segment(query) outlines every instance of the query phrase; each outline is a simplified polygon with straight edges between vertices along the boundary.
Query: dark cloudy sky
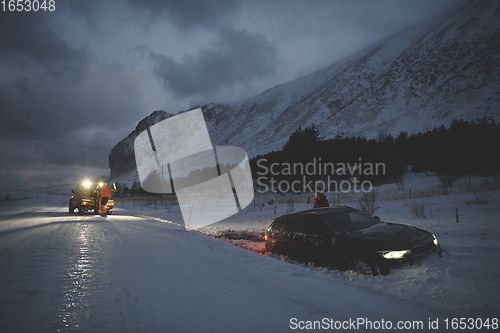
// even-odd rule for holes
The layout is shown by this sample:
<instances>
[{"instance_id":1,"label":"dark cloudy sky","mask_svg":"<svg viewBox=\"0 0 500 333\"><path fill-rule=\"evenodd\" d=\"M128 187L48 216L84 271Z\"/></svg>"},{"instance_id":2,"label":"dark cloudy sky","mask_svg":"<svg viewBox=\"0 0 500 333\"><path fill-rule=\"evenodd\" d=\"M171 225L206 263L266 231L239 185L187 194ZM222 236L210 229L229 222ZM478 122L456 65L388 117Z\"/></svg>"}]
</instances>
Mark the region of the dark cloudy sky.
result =
<instances>
[{"instance_id":1,"label":"dark cloudy sky","mask_svg":"<svg viewBox=\"0 0 500 333\"><path fill-rule=\"evenodd\" d=\"M311 73L335 62L369 45L450 8L456 0L383 0L314 0L249 1L227 0L198 1L190 0L55 0L55 11L17 12L0 9L0 192L13 189L35 188L58 184L73 183L86 176L94 177L108 174L107 157L110 149L130 132L142 118L159 109L174 113L192 106L212 102L230 102L252 96L274 86ZM58 144L54 141L96 148L89 148ZM40 139L34 141L22 137Z\"/></svg>"}]
</instances>

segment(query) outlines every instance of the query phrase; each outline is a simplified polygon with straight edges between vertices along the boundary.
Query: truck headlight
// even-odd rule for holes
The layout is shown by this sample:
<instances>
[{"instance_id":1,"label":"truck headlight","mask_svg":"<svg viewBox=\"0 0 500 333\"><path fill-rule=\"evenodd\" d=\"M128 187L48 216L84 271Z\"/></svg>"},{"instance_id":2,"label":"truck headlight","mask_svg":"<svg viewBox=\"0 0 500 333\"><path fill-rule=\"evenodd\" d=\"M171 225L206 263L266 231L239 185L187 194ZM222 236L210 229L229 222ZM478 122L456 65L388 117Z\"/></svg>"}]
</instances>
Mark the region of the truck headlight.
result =
<instances>
[{"instance_id":1,"label":"truck headlight","mask_svg":"<svg viewBox=\"0 0 500 333\"><path fill-rule=\"evenodd\" d=\"M379 251L378 253L383 257L386 259L401 259L406 256L406 255L411 253L411 251L409 250L403 250L401 251Z\"/></svg>"}]
</instances>

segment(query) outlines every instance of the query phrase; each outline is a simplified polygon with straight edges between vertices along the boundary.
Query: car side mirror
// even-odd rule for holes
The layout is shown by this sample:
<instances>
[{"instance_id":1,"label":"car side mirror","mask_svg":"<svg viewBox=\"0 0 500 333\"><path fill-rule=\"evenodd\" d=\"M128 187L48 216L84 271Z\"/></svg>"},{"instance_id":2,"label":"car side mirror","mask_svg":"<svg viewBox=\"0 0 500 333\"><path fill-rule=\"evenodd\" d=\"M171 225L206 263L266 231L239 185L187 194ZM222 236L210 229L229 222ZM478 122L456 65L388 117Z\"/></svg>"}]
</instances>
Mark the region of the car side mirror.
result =
<instances>
[{"instance_id":1,"label":"car side mirror","mask_svg":"<svg viewBox=\"0 0 500 333\"><path fill-rule=\"evenodd\" d=\"M381 220L379 216L374 216L373 218L380 221Z\"/></svg>"},{"instance_id":2,"label":"car side mirror","mask_svg":"<svg viewBox=\"0 0 500 333\"><path fill-rule=\"evenodd\" d=\"M71 193L73 193L74 195L75 191L74 188L73 190L72 188Z\"/></svg>"}]
</instances>

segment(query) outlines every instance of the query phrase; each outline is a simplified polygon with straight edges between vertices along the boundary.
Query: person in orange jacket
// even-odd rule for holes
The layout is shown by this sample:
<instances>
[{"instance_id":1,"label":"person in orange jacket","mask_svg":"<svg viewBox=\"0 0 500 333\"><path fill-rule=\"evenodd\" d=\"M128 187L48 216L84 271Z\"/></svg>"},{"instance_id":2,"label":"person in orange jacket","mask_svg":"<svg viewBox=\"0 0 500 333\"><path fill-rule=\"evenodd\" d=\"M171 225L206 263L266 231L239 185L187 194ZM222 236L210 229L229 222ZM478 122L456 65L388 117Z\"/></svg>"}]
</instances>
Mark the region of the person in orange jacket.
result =
<instances>
[{"instance_id":1,"label":"person in orange jacket","mask_svg":"<svg viewBox=\"0 0 500 333\"><path fill-rule=\"evenodd\" d=\"M100 202L101 216L107 216L107 208L106 206L110 196L111 196L111 191L109 187L108 187L106 183L104 183L100 188L99 192L100 198Z\"/></svg>"},{"instance_id":2,"label":"person in orange jacket","mask_svg":"<svg viewBox=\"0 0 500 333\"><path fill-rule=\"evenodd\" d=\"M329 207L329 203L324 193L318 192L316 192L314 196L315 201L313 204L313 208Z\"/></svg>"}]
</instances>

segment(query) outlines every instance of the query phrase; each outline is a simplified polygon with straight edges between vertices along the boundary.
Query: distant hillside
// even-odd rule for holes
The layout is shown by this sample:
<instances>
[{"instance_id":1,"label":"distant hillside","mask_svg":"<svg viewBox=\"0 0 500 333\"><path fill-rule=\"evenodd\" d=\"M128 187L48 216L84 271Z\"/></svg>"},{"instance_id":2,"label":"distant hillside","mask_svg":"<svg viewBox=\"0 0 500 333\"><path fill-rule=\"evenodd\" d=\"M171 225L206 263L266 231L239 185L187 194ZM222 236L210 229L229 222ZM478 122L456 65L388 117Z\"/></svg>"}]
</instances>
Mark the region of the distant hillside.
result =
<instances>
[{"instance_id":1,"label":"distant hillside","mask_svg":"<svg viewBox=\"0 0 500 333\"><path fill-rule=\"evenodd\" d=\"M484 118L500 121L500 9L500 1L468 1L458 5L449 13L434 20L417 25L313 74L273 88L259 95L232 105L214 103L201 106L214 144L239 146L247 150L250 157L281 149L291 134L300 126L305 127L315 124L324 138L339 136L363 136L370 138L389 134L396 136L402 131L414 133L443 125L448 126L454 119L473 120ZM113 148L109 158L112 178L135 173L133 141L140 131L152 124L171 116L163 111L157 111L142 120L133 132Z\"/></svg>"}]
</instances>

